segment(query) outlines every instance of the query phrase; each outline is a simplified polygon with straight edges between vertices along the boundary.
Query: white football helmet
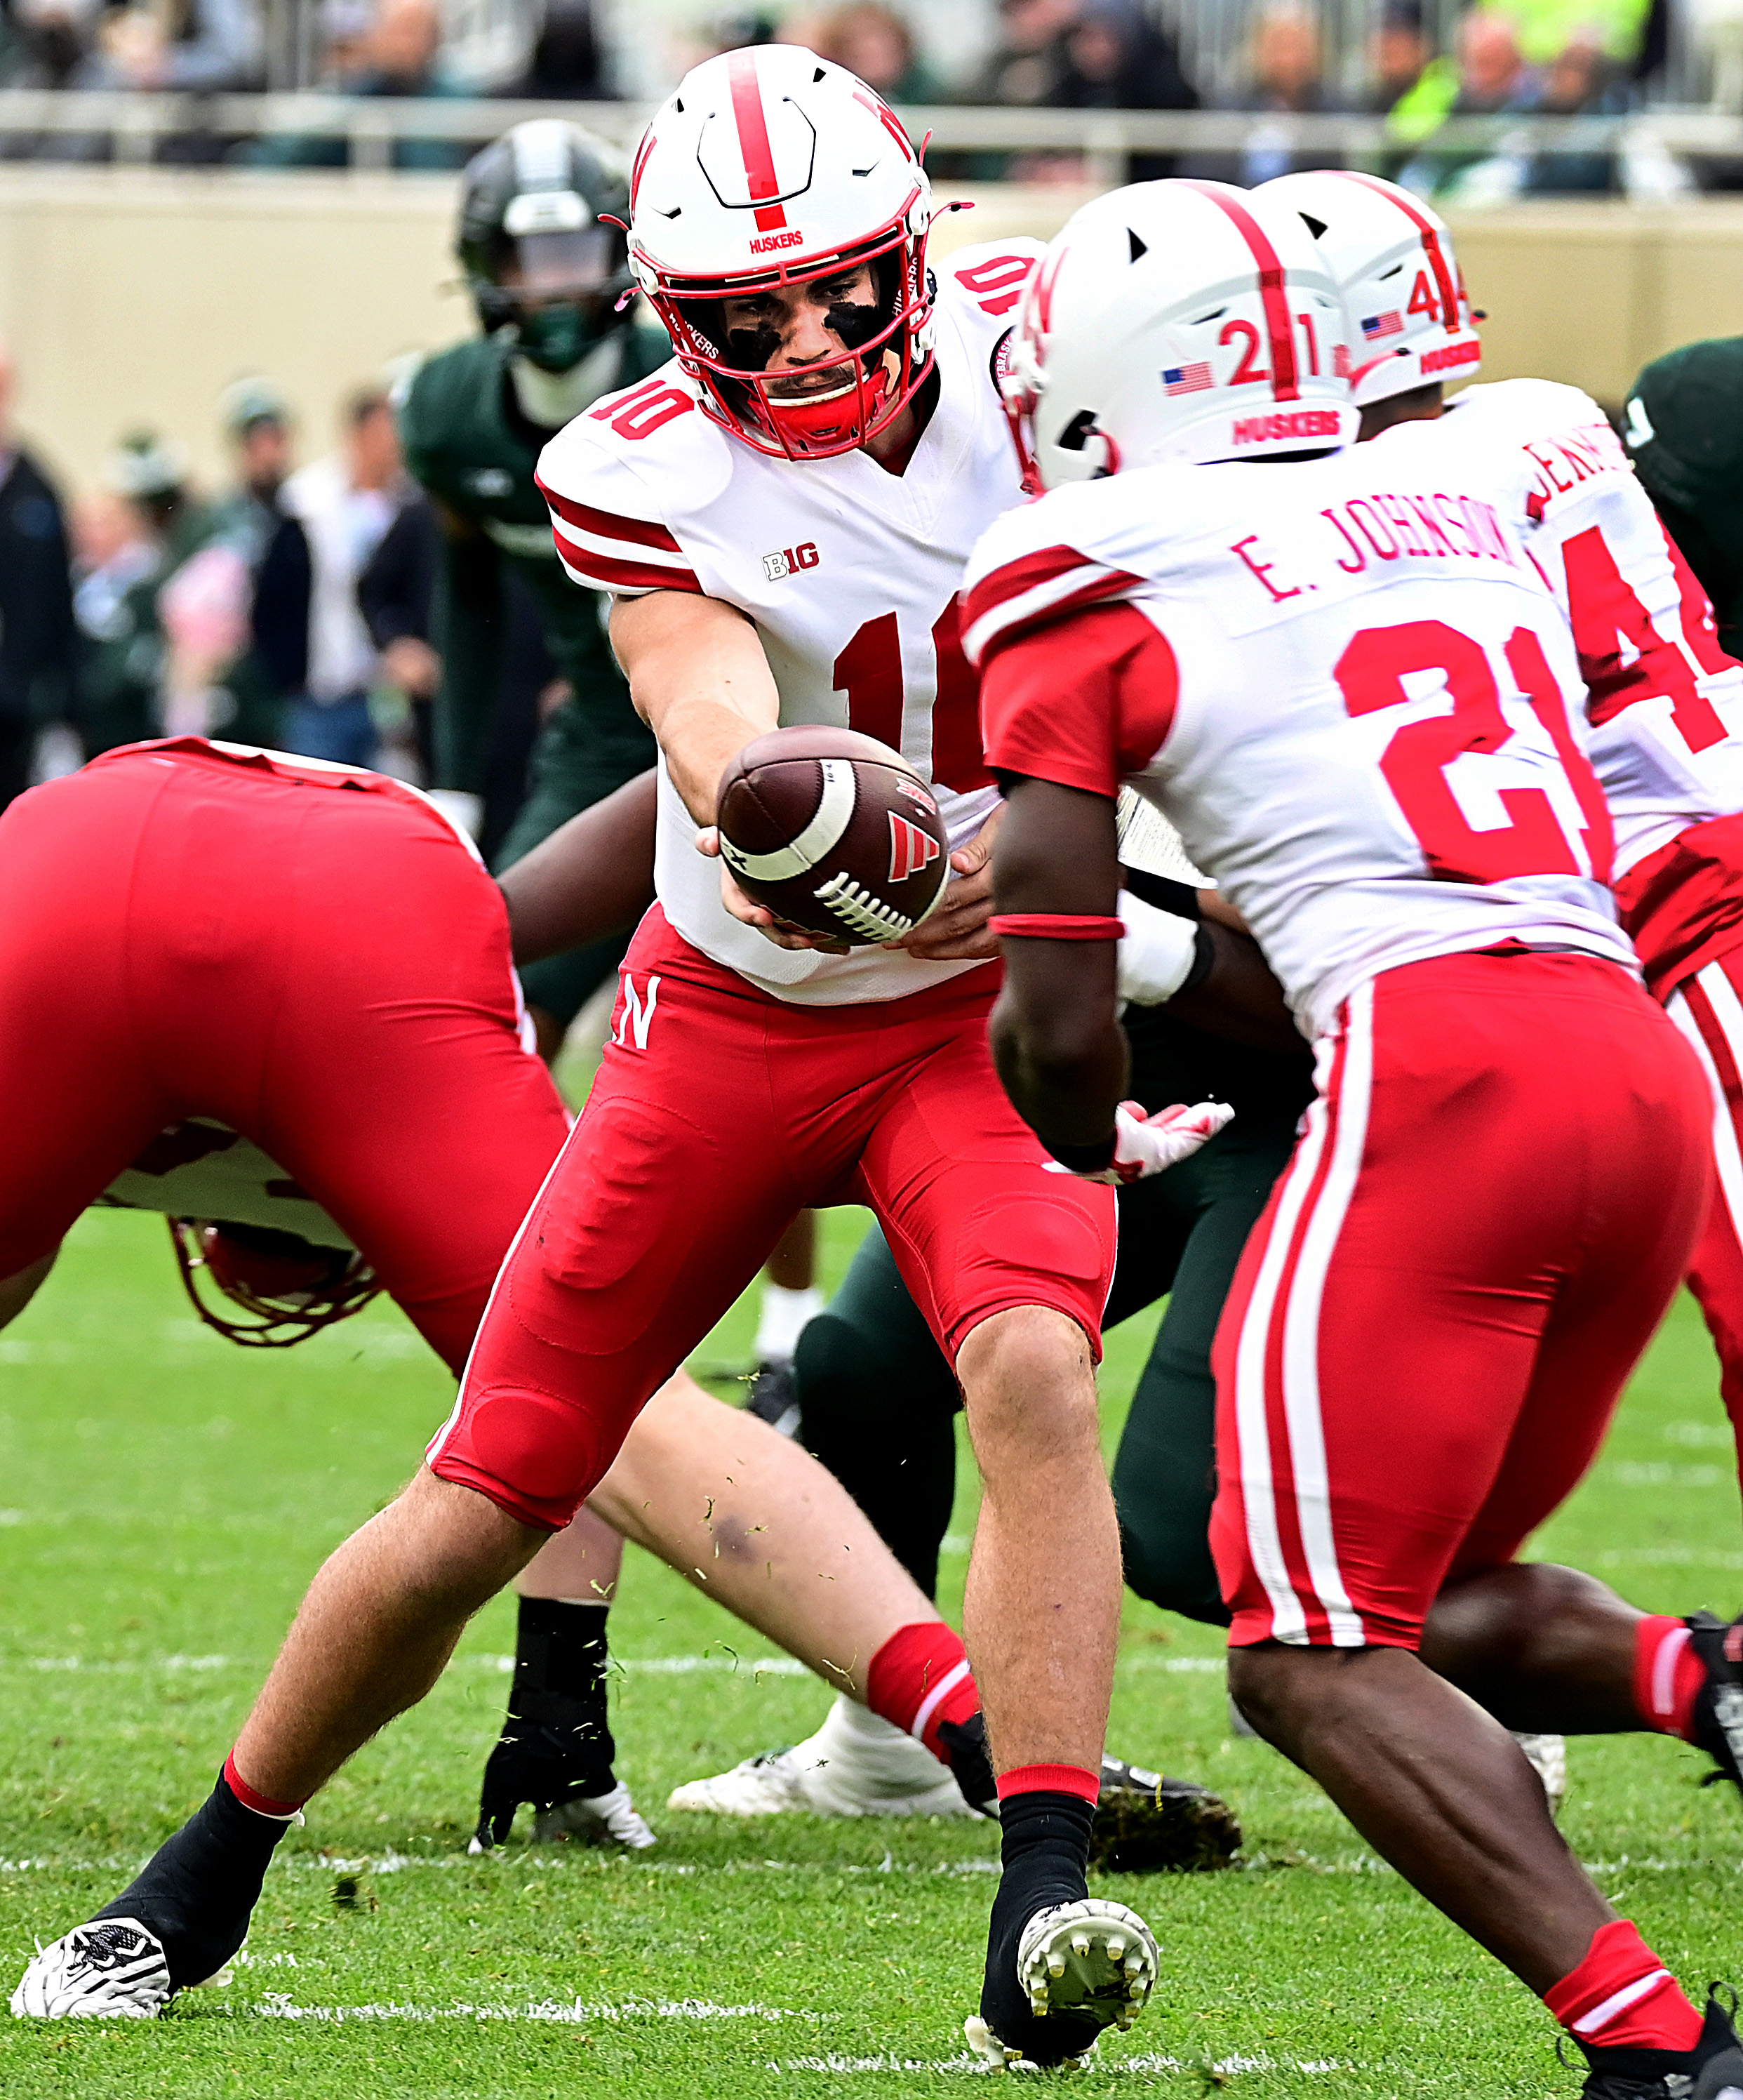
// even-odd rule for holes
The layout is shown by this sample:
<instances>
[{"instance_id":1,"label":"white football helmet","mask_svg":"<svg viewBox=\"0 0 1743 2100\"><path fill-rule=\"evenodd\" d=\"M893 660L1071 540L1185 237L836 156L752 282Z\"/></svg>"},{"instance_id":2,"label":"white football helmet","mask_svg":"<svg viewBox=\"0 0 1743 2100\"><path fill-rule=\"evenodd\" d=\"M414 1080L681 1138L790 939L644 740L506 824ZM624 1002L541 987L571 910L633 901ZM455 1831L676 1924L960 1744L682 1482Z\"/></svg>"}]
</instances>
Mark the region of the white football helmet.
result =
<instances>
[{"instance_id":1,"label":"white football helmet","mask_svg":"<svg viewBox=\"0 0 1743 2100\"><path fill-rule=\"evenodd\" d=\"M932 212L930 183L903 129L887 105L856 76L798 46L770 45L728 52L693 69L651 121L635 155L631 189L630 265L668 331L681 364L702 385L704 410L759 450L799 461L852 451L900 411L931 370L932 295L923 255ZM791 398L772 393L764 370L772 346L758 332L725 330L724 297L835 274L869 262L879 293L874 326L854 327L850 317L869 310L842 307L852 358L788 368L781 380L818 368L853 374L830 391Z\"/></svg>"},{"instance_id":2,"label":"white football helmet","mask_svg":"<svg viewBox=\"0 0 1743 2100\"><path fill-rule=\"evenodd\" d=\"M1354 399L1362 407L1438 382L1463 382L1475 377L1481 364L1481 342L1447 227L1437 214L1410 192L1375 176L1350 171L1319 171L1281 176L1261 186L1254 194L1297 212L1314 235L1341 291L1347 310L1353 364L1351 375Z\"/></svg>"},{"instance_id":3,"label":"white football helmet","mask_svg":"<svg viewBox=\"0 0 1743 2100\"><path fill-rule=\"evenodd\" d=\"M1010 348L1005 396L1031 491L1144 464L1257 458L1290 452L1333 449L1353 439L1358 419L1350 401L1344 308L1327 264L1298 218L1229 184L1177 179L1135 184L1109 193L1080 210L1051 244L1027 285Z\"/></svg>"}]
</instances>

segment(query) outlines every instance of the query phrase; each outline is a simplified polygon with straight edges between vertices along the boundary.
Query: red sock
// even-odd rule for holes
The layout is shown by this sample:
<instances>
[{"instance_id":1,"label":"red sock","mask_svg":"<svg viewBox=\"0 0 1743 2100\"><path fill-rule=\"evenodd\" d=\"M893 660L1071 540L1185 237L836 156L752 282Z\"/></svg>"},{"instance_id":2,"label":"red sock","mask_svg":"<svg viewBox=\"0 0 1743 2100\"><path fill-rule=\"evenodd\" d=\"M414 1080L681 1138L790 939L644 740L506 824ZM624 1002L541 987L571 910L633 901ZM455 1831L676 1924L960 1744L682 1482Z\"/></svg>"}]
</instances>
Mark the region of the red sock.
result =
<instances>
[{"instance_id":1,"label":"red sock","mask_svg":"<svg viewBox=\"0 0 1743 2100\"><path fill-rule=\"evenodd\" d=\"M1100 1773L1067 1764L1037 1764L1015 1768L997 1777L997 1793L1001 1802L1015 1796L1040 1792L1056 1792L1072 1795L1094 1805L1100 1799Z\"/></svg>"},{"instance_id":2,"label":"red sock","mask_svg":"<svg viewBox=\"0 0 1743 2100\"><path fill-rule=\"evenodd\" d=\"M1692 1740L1693 1705L1706 1681L1706 1670L1694 1650L1688 1628L1680 1618L1649 1614L1637 1626L1633 1678L1635 1701L1640 1717L1656 1730Z\"/></svg>"},{"instance_id":3,"label":"red sock","mask_svg":"<svg viewBox=\"0 0 1743 2100\"><path fill-rule=\"evenodd\" d=\"M287 1802L277 1801L259 1793L241 1778L236 1769L232 1752L227 1758L222 1774L223 1780L241 1805L260 1815L276 1820L287 1821L297 1815L304 1804L300 1802Z\"/></svg>"},{"instance_id":4,"label":"red sock","mask_svg":"<svg viewBox=\"0 0 1743 2100\"><path fill-rule=\"evenodd\" d=\"M1630 1921L1618 1920L1599 1927L1581 1964L1544 1995L1547 2009L1582 2044L1600 2048L1620 2047L1685 2052L1694 2049L1702 2032L1702 2018Z\"/></svg>"},{"instance_id":5,"label":"red sock","mask_svg":"<svg viewBox=\"0 0 1743 2100\"><path fill-rule=\"evenodd\" d=\"M872 1658L866 1675L866 1699L870 1710L916 1737L941 1762L949 1762L938 1732L942 1722L965 1723L979 1709L979 1696L961 1639L942 1621L912 1623L891 1636Z\"/></svg>"}]
</instances>

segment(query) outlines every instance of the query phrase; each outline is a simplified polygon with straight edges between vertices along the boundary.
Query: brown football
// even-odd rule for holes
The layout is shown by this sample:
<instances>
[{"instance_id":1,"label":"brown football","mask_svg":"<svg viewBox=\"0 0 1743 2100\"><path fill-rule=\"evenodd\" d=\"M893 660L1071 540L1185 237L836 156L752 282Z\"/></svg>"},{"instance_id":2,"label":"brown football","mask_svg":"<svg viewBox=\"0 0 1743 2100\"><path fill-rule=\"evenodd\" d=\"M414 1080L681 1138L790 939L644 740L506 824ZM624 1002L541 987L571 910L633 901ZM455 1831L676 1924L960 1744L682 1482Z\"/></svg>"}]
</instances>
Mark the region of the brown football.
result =
<instances>
[{"instance_id":1,"label":"brown football","mask_svg":"<svg viewBox=\"0 0 1743 2100\"><path fill-rule=\"evenodd\" d=\"M725 769L719 792L718 817L722 854L742 889L790 925L860 946L898 939L924 918L939 898L949 871L949 847L943 820L931 793L899 752L872 738L852 730L803 725L778 729L750 742Z\"/></svg>"}]
</instances>

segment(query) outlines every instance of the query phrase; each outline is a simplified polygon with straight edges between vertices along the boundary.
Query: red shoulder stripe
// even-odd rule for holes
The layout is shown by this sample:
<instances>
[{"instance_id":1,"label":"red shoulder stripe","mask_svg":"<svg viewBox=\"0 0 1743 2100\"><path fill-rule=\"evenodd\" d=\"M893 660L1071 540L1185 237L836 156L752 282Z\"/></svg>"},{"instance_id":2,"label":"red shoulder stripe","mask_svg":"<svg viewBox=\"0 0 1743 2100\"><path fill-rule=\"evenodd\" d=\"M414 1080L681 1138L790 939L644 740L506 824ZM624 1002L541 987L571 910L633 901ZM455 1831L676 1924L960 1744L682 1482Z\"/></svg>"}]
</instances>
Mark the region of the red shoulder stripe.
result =
<instances>
[{"instance_id":1,"label":"red shoulder stripe","mask_svg":"<svg viewBox=\"0 0 1743 2100\"><path fill-rule=\"evenodd\" d=\"M706 595L697 576L689 569L662 567L611 558L579 546L559 531L555 535L557 549L566 567L583 582L602 589L673 589Z\"/></svg>"},{"instance_id":2,"label":"red shoulder stripe","mask_svg":"<svg viewBox=\"0 0 1743 2100\"><path fill-rule=\"evenodd\" d=\"M636 519L598 510L558 494L535 475L536 484L551 508L565 520L579 529L601 536L676 554L683 552L678 541L666 527L654 522Z\"/></svg>"},{"instance_id":3,"label":"red shoulder stripe","mask_svg":"<svg viewBox=\"0 0 1743 2100\"><path fill-rule=\"evenodd\" d=\"M1126 592L1142 580L1128 572L1108 567L1076 548L1061 545L1024 555L989 572L967 595L961 624L973 661L1015 638L1068 612ZM1081 573L1083 580L1075 588L1020 614L998 618L1001 610L1032 590Z\"/></svg>"}]
</instances>

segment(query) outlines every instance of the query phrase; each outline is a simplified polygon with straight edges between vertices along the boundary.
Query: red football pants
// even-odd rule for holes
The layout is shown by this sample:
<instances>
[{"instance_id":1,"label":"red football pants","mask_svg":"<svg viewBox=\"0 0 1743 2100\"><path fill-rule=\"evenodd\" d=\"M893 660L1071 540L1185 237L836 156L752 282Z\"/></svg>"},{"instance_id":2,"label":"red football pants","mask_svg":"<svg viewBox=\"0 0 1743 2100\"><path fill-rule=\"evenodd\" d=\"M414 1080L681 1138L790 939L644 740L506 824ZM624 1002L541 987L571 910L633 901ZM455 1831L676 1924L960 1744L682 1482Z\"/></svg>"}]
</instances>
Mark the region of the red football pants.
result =
<instances>
[{"instance_id":1,"label":"red football pants","mask_svg":"<svg viewBox=\"0 0 1743 2100\"><path fill-rule=\"evenodd\" d=\"M505 911L495 886L439 814L407 797L288 779L210 757L141 752L107 761L25 794L0 819L0 1277L11 1274L55 1247L74 1220L163 1127L192 1114L218 1118L254 1141L333 1217L438 1354L460 1370L504 1252L566 1135L566 1117L547 1073L520 1045Z\"/></svg>"},{"instance_id":2,"label":"red football pants","mask_svg":"<svg viewBox=\"0 0 1743 2100\"><path fill-rule=\"evenodd\" d=\"M1476 955L1428 960L1384 973L1349 999L1319 1051L1319 1091L1301 1141L1245 1251L1214 1345L1221 1482L1211 1536L1236 1646L1274 1639L1300 1644L1417 1646L1425 1613L1446 1582L1507 1561L1576 1485L1595 1455L1626 1380L1679 1283L1708 1202L1710 1106L1695 1062L1645 992L1614 965L1574 955Z\"/></svg>"},{"instance_id":3,"label":"red football pants","mask_svg":"<svg viewBox=\"0 0 1743 2100\"><path fill-rule=\"evenodd\" d=\"M1722 1396L1733 1428L1743 1474L1743 949L1733 949L1682 982L1669 996L1666 1008L1702 1065L1710 1088L1710 1137L1716 1176L1710 1206L1689 1268L1688 1283L1701 1308L1720 1361Z\"/></svg>"},{"instance_id":4,"label":"red football pants","mask_svg":"<svg viewBox=\"0 0 1743 2100\"><path fill-rule=\"evenodd\" d=\"M989 1059L985 1026L998 976L984 967L909 997L860 1005L805 1007L769 998L680 938L654 907L625 957L611 1039L583 1117L503 1268L451 1421L429 1451L438 1476L478 1489L522 1522L560 1529L610 1466L637 1411L738 1296L797 1209L860 1201L875 1210L909 1289L949 1357L971 1329L998 1311L1032 1304L1058 1309L1081 1324L1096 1346L1115 1255L1113 1192L1046 1170L1046 1154L1009 1105Z\"/></svg>"}]
</instances>

